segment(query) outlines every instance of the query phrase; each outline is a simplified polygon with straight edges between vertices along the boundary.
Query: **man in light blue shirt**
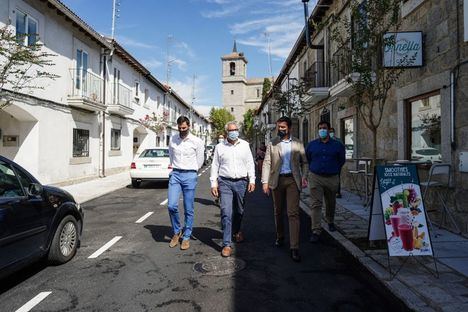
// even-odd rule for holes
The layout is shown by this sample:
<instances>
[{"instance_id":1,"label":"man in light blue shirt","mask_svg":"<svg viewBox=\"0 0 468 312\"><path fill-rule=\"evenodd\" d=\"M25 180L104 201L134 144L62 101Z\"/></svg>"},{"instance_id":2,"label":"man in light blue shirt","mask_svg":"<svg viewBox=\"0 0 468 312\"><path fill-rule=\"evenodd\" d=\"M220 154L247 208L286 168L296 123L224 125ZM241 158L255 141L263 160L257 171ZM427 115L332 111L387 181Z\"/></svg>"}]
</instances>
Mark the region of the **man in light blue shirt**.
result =
<instances>
[{"instance_id":1,"label":"man in light blue shirt","mask_svg":"<svg viewBox=\"0 0 468 312\"><path fill-rule=\"evenodd\" d=\"M282 157L283 159L280 171L280 174L291 174L292 170L291 169L291 150L292 140L290 136L289 135L286 139L282 139L280 143L282 152Z\"/></svg>"}]
</instances>

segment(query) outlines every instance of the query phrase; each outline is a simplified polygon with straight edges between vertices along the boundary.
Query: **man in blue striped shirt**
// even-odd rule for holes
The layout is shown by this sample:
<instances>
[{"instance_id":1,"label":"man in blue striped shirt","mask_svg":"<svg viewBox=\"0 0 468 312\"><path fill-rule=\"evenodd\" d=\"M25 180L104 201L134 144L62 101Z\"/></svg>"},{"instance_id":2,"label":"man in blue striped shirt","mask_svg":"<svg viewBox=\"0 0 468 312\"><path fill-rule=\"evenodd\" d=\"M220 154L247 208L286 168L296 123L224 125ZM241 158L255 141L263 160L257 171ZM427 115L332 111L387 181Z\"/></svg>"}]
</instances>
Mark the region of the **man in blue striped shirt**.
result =
<instances>
[{"instance_id":1,"label":"man in blue striped shirt","mask_svg":"<svg viewBox=\"0 0 468 312\"><path fill-rule=\"evenodd\" d=\"M310 242L318 242L321 231L321 211L324 199L326 211L325 219L328 224L330 231L335 231L334 219L336 202L336 195L339 185L339 174L345 162L345 150L344 145L337 141L330 138L329 134L330 124L325 121L321 121L318 125L318 130L319 138L310 142L306 149L306 154L309 164L309 181L311 201L311 218L312 234L310 238Z\"/></svg>"}]
</instances>

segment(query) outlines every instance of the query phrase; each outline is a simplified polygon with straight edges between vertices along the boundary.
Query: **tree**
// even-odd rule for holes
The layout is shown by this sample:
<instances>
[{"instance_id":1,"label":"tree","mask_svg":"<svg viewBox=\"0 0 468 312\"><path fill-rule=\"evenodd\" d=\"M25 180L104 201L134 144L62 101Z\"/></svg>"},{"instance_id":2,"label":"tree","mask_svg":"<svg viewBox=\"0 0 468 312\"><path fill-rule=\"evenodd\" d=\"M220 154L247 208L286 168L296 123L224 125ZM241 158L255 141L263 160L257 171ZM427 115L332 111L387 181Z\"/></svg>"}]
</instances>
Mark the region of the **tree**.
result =
<instances>
[{"instance_id":1,"label":"tree","mask_svg":"<svg viewBox=\"0 0 468 312\"><path fill-rule=\"evenodd\" d=\"M49 58L55 55L42 51L42 45L35 40L29 40L31 36L37 35L15 34L8 24L0 29L0 94L2 97L0 104L0 110L11 104L11 98L6 96L7 90L16 91L28 89L40 89L44 88L32 82L37 79L55 79L60 76L48 72L46 68L54 65Z\"/></svg>"},{"instance_id":2,"label":"tree","mask_svg":"<svg viewBox=\"0 0 468 312\"><path fill-rule=\"evenodd\" d=\"M224 108L215 108L213 107L210 111L210 119L212 123L213 127L213 129L212 134L213 138L217 138L220 134L224 134L225 125L230 121L234 121L236 119L235 118L229 111Z\"/></svg>"},{"instance_id":3,"label":"tree","mask_svg":"<svg viewBox=\"0 0 468 312\"><path fill-rule=\"evenodd\" d=\"M310 112L313 106L312 104L308 103L304 100L310 85L308 81L303 79L299 81L293 80L294 84L290 82L287 90L281 90L281 86L275 88L273 92L273 96L274 100L273 106L277 112L279 112L281 115L290 117L297 116L297 117L302 116Z\"/></svg>"},{"instance_id":4,"label":"tree","mask_svg":"<svg viewBox=\"0 0 468 312\"><path fill-rule=\"evenodd\" d=\"M331 64L347 82L352 85L354 95L350 97L350 101L357 109L359 115L365 125L372 133L372 147L373 165L377 161L377 139L378 129L381 123L389 92L404 70L404 66L410 65L414 62L416 55L404 58L396 67L385 67L383 61L383 50L389 48L395 51L396 41L395 36L388 33L397 32L401 23L399 14L401 0L360 1L350 0L351 18L334 17L331 22L331 39L337 46L337 52Z\"/></svg>"},{"instance_id":5,"label":"tree","mask_svg":"<svg viewBox=\"0 0 468 312\"><path fill-rule=\"evenodd\" d=\"M266 99L265 98L268 94L271 89L271 82L270 78L264 78L262 92L262 99Z\"/></svg>"},{"instance_id":6,"label":"tree","mask_svg":"<svg viewBox=\"0 0 468 312\"><path fill-rule=\"evenodd\" d=\"M254 125L255 109L249 109L244 113L243 117L242 128L242 132L245 138L250 142L254 141L254 136L255 132Z\"/></svg>"}]
</instances>

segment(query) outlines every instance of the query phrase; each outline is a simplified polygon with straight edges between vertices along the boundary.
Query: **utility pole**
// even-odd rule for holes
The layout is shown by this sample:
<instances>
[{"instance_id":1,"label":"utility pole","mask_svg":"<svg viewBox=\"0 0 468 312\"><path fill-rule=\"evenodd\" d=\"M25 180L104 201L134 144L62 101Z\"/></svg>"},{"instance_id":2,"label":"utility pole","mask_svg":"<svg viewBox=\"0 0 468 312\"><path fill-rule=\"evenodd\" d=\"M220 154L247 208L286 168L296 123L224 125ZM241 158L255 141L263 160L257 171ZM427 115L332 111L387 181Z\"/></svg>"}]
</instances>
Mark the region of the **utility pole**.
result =
<instances>
[{"instance_id":1,"label":"utility pole","mask_svg":"<svg viewBox=\"0 0 468 312\"><path fill-rule=\"evenodd\" d=\"M271 59L271 45L270 36L268 32L265 32L264 34L267 39L268 53L269 72L273 84L272 64Z\"/></svg>"},{"instance_id":2,"label":"utility pole","mask_svg":"<svg viewBox=\"0 0 468 312\"><path fill-rule=\"evenodd\" d=\"M120 17L120 9L118 8L121 5L120 0L113 0L113 6L112 11L113 9L112 16L112 24L111 37L114 41L115 37L115 29L116 19Z\"/></svg>"}]
</instances>

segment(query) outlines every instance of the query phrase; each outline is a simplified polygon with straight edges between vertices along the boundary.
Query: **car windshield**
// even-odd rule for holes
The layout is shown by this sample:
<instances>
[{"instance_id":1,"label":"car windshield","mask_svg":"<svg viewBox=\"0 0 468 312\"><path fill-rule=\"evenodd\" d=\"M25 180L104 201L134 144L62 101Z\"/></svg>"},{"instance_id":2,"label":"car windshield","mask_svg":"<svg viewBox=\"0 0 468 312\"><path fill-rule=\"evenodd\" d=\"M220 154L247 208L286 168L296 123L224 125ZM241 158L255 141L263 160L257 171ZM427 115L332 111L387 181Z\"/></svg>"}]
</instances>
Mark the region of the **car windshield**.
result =
<instances>
[{"instance_id":1,"label":"car windshield","mask_svg":"<svg viewBox=\"0 0 468 312\"><path fill-rule=\"evenodd\" d=\"M168 149L146 149L141 153L140 158L146 158L163 157L169 157L169 153Z\"/></svg>"}]
</instances>

